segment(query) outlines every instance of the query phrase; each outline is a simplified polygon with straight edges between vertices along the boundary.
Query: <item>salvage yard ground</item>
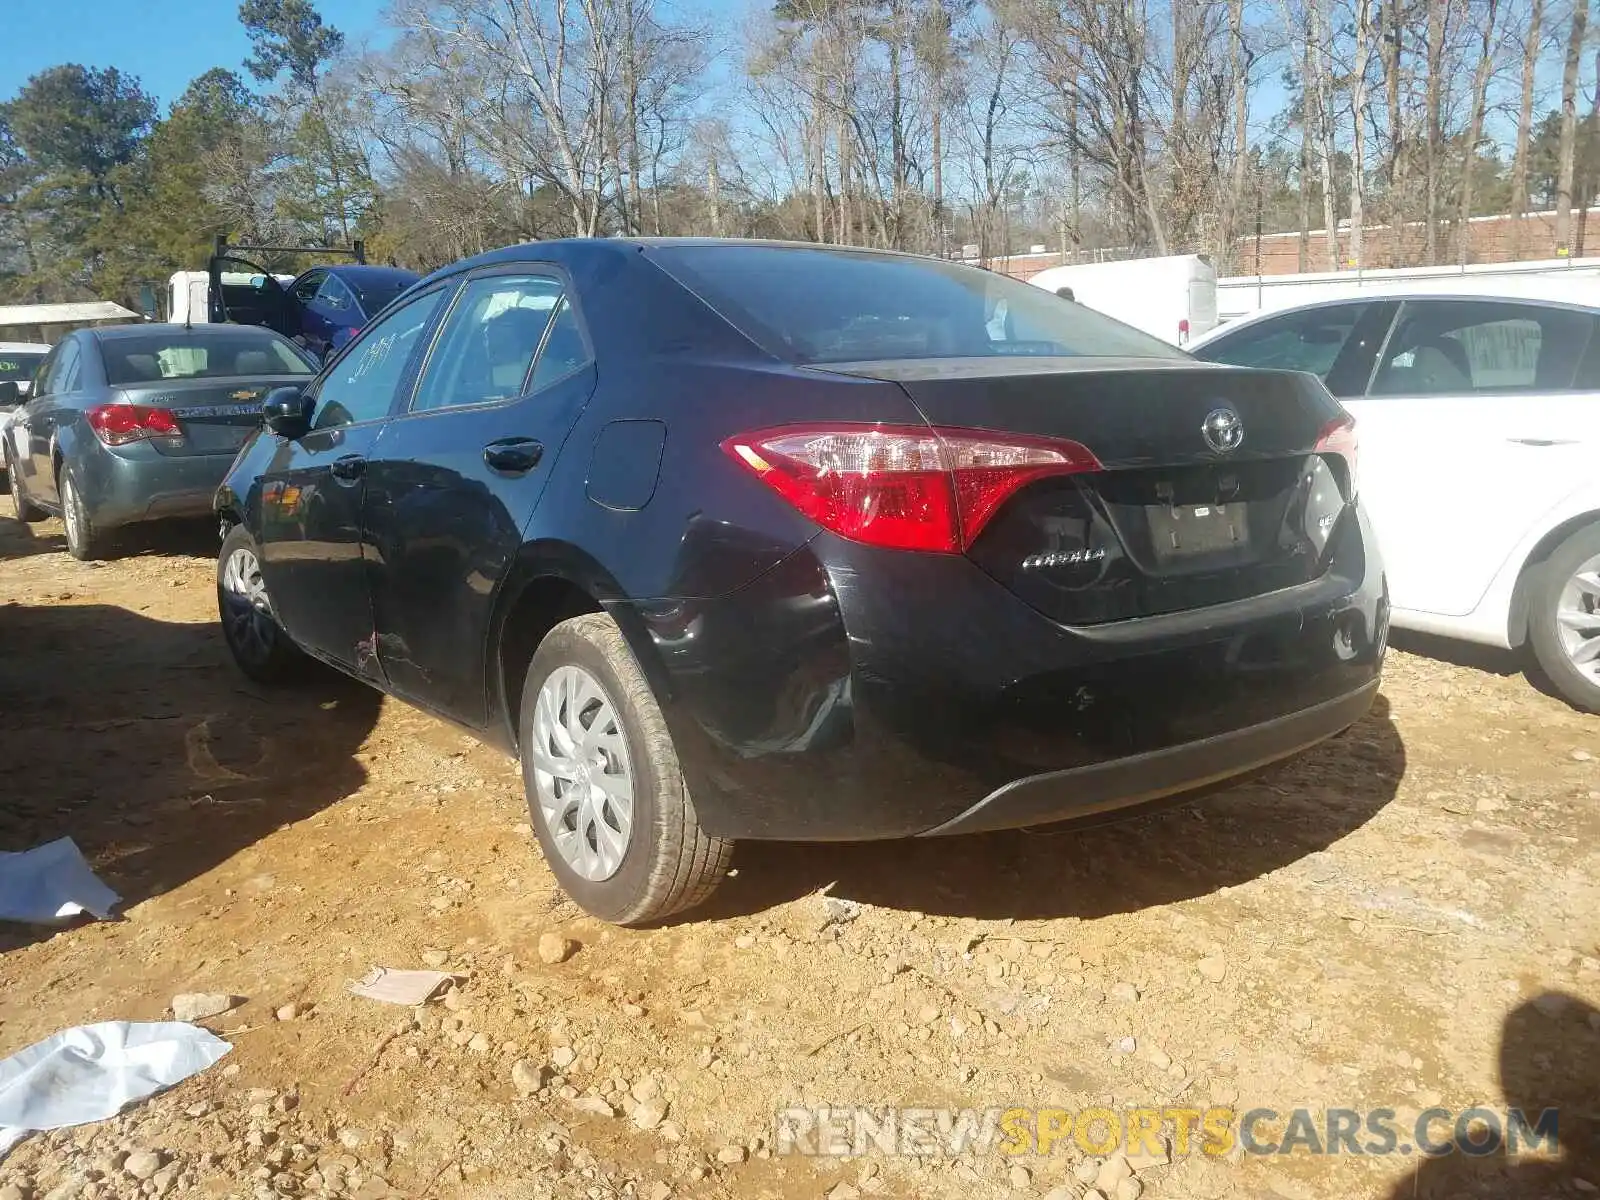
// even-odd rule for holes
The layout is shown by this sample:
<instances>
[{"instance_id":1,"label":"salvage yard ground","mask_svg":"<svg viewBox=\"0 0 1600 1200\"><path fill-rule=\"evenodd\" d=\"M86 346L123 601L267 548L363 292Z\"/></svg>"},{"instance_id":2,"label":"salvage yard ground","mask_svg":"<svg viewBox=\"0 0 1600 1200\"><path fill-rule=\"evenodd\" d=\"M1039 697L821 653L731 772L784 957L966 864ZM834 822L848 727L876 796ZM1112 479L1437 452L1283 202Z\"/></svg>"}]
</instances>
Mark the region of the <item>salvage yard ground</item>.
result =
<instances>
[{"instance_id":1,"label":"salvage yard ground","mask_svg":"<svg viewBox=\"0 0 1600 1200\"><path fill-rule=\"evenodd\" d=\"M772 1154L773 1111L792 1105L1329 1107L1417 1109L1562 1104L1563 1161L1460 1160L1438 1172L1402 1156L1187 1157L1143 1168L1118 1194L1159 1198L1582 1194L1600 1183L1593 1137L1600 1084L1600 723L1540 693L1498 660L1452 664L1437 644L1391 653L1381 699L1358 728L1281 769L1198 802L1118 825L879 846L746 846L713 908L659 930L609 930L565 902L535 852L513 764L427 716L330 676L297 690L262 690L235 673L216 628L211 535L200 530L101 566L69 559L56 521L28 528L0 518L0 850L19 850L69 833L125 902L125 920L52 931L0 927L0 1057L71 1024L161 1017L177 992L230 992L244 1002L208 1023L236 1046L223 1064L109 1123L28 1140L0 1166L0 1197L255 1196L558 1197L1083 1196L1081 1153L1068 1142L1048 1159L807 1159ZM441 966L465 977L461 991L417 1014L349 996L346 986L373 966Z\"/></svg>"}]
</instances>

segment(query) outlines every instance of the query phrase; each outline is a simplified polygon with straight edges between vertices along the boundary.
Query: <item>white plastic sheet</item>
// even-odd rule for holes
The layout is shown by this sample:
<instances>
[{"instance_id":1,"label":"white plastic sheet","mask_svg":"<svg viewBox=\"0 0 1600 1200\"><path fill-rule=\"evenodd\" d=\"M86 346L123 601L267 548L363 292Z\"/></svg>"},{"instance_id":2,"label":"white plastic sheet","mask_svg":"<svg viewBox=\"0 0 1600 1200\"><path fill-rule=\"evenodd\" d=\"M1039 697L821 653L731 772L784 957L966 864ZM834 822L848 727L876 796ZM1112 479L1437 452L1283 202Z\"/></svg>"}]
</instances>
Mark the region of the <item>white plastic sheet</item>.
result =
<instances>
[{"instance_id":1,"label":"white plastic sheet","mask_svg":"<svg viewBox=\"0 0 1600 1200\"><path fill-rule=\"evenodd\" d=\"M104 921L121 898L97 878L70 837L63 838L23 852L9 853L0 852L0 919L33 923L46 923L72 917L86 911Z\"/></svg>"},{"instance_id":2,"label":"white plastic sheet","mask_svg":"<svg viewBox=\"0 0 1600 1200\"><path fill-rule=\"evenodd\" d=\"M64 1128L110 1118L130 1105L212 1066L233 1048L203 1028L181 1022L108 1022L64 1030L0 1062L0 1161L22 1139L36 1131Z\"/></svg>"}]
</instances>

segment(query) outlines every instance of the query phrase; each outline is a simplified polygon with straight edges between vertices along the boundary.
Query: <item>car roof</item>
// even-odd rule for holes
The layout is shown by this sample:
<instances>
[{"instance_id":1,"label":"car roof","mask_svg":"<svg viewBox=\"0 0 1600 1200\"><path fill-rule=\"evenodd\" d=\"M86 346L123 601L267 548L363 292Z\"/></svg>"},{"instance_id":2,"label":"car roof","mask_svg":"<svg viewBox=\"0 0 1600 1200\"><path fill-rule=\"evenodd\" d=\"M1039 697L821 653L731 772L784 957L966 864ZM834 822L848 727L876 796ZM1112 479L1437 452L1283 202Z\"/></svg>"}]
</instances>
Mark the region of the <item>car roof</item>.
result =
<instances>
[{"instance_id":1,"label":"car roof","mask_svg":"<svg viewBox=\"0 0 1600 1200\"><path fill-rule=\"evenodd\" d=\"M1192 352L1231 333L1274 317L1355 303L1367 303L1388 300L1472 301L1479 302L1510 302L1588 312L1600 316L1600 303L1592 303L1551 294L1541 295L1533 288L1523 291L1512 288L1497 293L1457 292L1425 287L1385 287L1371 291L1272 307L1247 314L1219 325L1185 348Z\"/></svg>"},{"instance_id":2,"label":"car roof","mask_svg":"<svg viewBox=\"0 0 1600 1200\"><path fill-rule=\"evenodd\" d=\"M415 280L421 277L418 273L404 268L374 265L340 264L324 267L312 268L304 274L308 274L313 270L319 270L353 282L367 282L378 283Z\"/></svg>"},{"instance_id":3,"label":"car roof","mask_svg":"<svg viewBox=\"0 0 1600 1200\"><path fill-rule=\"evenodd\" d=\"M0 352L17 353L47 353L52 348L50 344L42 343L16 342L0 341Z\"/></svg>"},{"instance_id":4,"label":"car roof","mask_svg":"<svg viewBox=\"0 0 1600 1200\"><path fill-rule=\"evenodd\" d=\"M938 262L945 261L897 251L874 248L767 239L688 237L599 237L554 239L506 246L443 267L426 277L422 282L429 283L479 268L525 262L551 262L562 264L586 257L592 260L606 255L621 256L659 248L694 248L701 249L734 248L747 249L754 248L836 253L886 259L909 259Z\"/></svg>"},{"instance_id":5,"label":"car roof","mask_svg":"<svg viewBox=\"0 0 1600 1200\"><path fill-rule=\"evenodd\" d=\"M138 322L98 327L87 331L100 340L114 340L153 333L167 333L176 336L203 338L224 332L231 336L260 337L264 339L283 340L281 335L268 327L244 324L203 322L190 325L177 323Z\"/></svg>"}]
</instances>

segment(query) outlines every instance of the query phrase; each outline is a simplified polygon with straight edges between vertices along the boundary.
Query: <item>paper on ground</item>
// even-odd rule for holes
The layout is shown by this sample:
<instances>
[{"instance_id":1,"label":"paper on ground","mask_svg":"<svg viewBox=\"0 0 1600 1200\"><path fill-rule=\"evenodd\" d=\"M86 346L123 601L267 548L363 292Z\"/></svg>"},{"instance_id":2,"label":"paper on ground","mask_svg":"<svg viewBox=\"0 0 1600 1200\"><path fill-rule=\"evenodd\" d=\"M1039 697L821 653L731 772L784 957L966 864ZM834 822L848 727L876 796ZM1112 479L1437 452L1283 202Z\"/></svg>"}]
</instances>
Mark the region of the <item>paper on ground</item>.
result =
<instances>
[{"instance_id":1,"label":"paper on ground","mask_svg":"<svg viewBox=\"0 0 1600 1200\"><path fill-rule=\"evenodd\" d=\"M384 1002L408 1006L424 1004L438 992L444 984L455 978L451 973L429 970L410 970L380 967L375 967L360 982L350 984L351 994Z\"/></svg>"},{"instance_id":2,"label":"paper on ground","mask_svg":"<svg viewBox=\"0 0 1600 1200\"><path fill-rule=\"evenodd\" d=\"M69 1127L110 1118L128 1106L209 1067L230 1051L232 1046L200 1027L180 1022L108 1022L66 1029L0 1062L0 1161L30 1132Z\"/></svg>"},{"instance_id":3,"label":"paper on ground","mask_svg":"<svg viewBox=\"0 0 1600 1200\"><path fill-rule=\"evenodd\" d=\"M95 876L72 839L65 837L24 852L0 853L0 919L32 923L46 923L74 916L86 911L103 920L109 917L121 898Z\"/></svg>"}]
</instances>

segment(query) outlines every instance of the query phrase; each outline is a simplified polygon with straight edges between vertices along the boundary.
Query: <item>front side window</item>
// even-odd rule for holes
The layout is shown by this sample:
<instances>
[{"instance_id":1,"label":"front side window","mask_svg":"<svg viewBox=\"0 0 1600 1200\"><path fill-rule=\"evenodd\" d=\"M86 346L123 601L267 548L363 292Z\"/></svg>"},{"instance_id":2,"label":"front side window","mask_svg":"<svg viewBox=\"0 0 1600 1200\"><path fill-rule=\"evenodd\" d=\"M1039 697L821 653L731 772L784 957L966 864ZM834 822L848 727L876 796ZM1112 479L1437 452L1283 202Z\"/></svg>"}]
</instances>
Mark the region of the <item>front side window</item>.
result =
<instances>
[{"instance_id":1,"label":"front side window","mask_svg":"<svg viewBox=\"0 0 1600 1200\"><path fill-rule=\"evenodd\" d=\"M416 411L490 403L520 396L528 390L529 371L562 295L562 282L554 277L538 275L502 275L468 281L447 318L436 347L421 378L412 407Z\"/></svg>"},{"instance_id":2,"label":"front side window","mask_svg":"<svg viewBox=\"0 0 1600 1200\"><path fill-rule=\"evenodd\" d=\"M364 332L335 363L318 391L314 430L377 420L387 416L398 388L447 289L438 289L416 298Z\"/></svg>"},{"instance_id":3,"label":"front side window","mask_svg":"<svg viewBox=\"0 0 1600 1200\"><path fill-rule=\"evenodd\" d=\"M295 298L302 304L310 303L317 293L326 278L325 272L313 271L302 277L293 289Z\"/></svg>"},{"instance_id":4,"label":"front side window","mask_svg":"<svg viewBox=\"0 0 1600 1200\"><path fill-rule=\"evenodd\" d=\"M954 357L1099 356L1187 360L1187 356L1170 345L1094 311L1009 277L934 259L818 247L801 249L764 246L682 246L652 248L652 259L757 344L781 358L804 364Z\"/></svg>"},{"instance_id":5,"label":"front side window","mask_svg":"<svg viewBox=\"0 0 1600 1200\"><path fill-rule=\"evenodd\" d=\"M339 311L347 311L354 307L354 299L349 289L338 276L329 274L324 280L317 294L318 302L328 308Z\"/></svg>"},{"instance_id":6,"label":"front side window","mask_svg":"<svg viewBox=\"0 0 1600 1200\"><path fill-rule=\"evenodd\" d=\"M1594 324L1593 314L1551 306L1504 301L1408 301L1371 388L1373 396L1432 395L1517 391L1564 391L1572 388Z\"/></svg>"}]
</instances>

